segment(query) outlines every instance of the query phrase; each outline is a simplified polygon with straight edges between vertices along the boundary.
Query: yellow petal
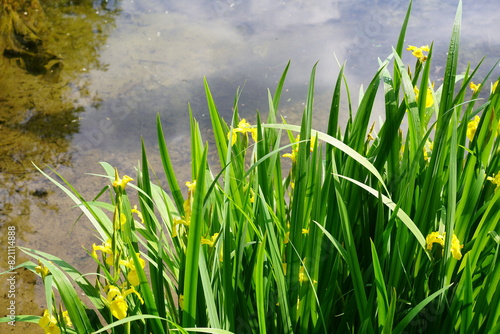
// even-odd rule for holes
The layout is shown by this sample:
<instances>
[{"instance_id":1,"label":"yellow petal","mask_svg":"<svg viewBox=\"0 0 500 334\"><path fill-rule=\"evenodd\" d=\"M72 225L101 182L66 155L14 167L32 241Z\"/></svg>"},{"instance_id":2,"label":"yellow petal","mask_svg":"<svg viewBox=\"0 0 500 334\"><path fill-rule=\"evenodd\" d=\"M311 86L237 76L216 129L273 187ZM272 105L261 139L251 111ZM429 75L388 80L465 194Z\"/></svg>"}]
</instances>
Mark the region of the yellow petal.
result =
<instances>
[{"instance_id":1,"label":"yellow petal","mask_svg":"<svg viewBox=\"0 0 500 334\"><path fill-rule=\"evenodd\" d=\"M440 245L444 248L446 232L440 232L436 231L429 234L426 238L427 248L428 250L432 250L432 246L435 242L436 243ZM464 245L460 245L460 241L459 240L455 234L453 234L452 238L451 247L450 251L455 259L459 260L462 258L461 249Z\"/></svg>"},{"instance_id":2,"label":"yellow petal","mask_svg":"<svg viewBox=\"0 0 500 334\"><path fill-rule=\"evenodd\" d=\"M313 152L315 147L316 147L316 137L314 136L315 137L311 137L310 144L310 152ZM373 131L373 127L372 125L372 129Z\"/></svg>"},{"instance_id":3,"label":"yellow petal","mask_svg":"<svg viewBox=\"0 0 500 334\"><path fill-rule=\"evenodd\" d=\"M184 202L183 204L183 208L186 213L190 212L191 210L191 201L189 196Z\"/></svg>"},{"instance_id":4,"label":"yellow petal","mask_svg":"<svg viewBox=\"0 0 500 334\"><path fill-rule=\"evenodd\" d=\"M487 179L487 180L492 182L493 184L497 185L497 190L500 186L500 170L496 175L492 176L488 176Z\"/></svg>"},{"instance_id":5,"label":"yellow petal","mask_svg":"<svg viewBox=\"0 0 500 334\"><path fill-rule=\"evenodd\" d=\"M50 274L50 273L49 269L45 267L43 263L39 260L38 259L38 264L40 265L35 267L36 272L40 274L42 278L43 278Z\"/></svg>"},{"instance_id":6,"label":"yellow petal","mask_svg":"<svg viewBox=\"0 0 500 334\"><path fill-rule=\"evenodd\" d=\"M228 136L228 140L231 139L231 146L234 146L235 142L236 144L237 138L237 134L235 130L230 130L228 133L227 138Z\"/></svg>"},{"instance_id":7,"label":"yellow petal","mask_svg":"<svg viewBox=\"0 0 500 334\"><path fill-rule=\"evenodd\" d=\"M139 253L137 253L138 258L138 262L140 263L141 268L145 268L145 262L146 264L145 260L139 257Z\"/></svg>"},{"instance_id":8,"label":"yellow petal","mask_svg":"<svg viewBox=\"0 0 500 334\"><path fill-rule=\"evenodd\" d=\"M473 120L468 123L468 125L466 135L469 140L472 141L474 137L478 126L480 122L480 117L476 115L473 119Z\"/></svg>"},{"instance_id":9,"label":"yellow petal","mask_svg":"<svg viewBox=\"0 0 500 334\"><path fill-rule=\"evenodd\" d=\"M134 287L132 287L122 293L124 297L130 294L135 294L138 298L140 301L142 305L144 302L140 294L136 291Z\"/></svg>"},{"instance_id":10,"label":"yellow petal","mask_svg":"<svg viewBox=\"0 0 500 334\"><path fill-rule=\"evenodd\" d=\"M202 238L201 243L202 244L206 244L210 246L211 247L213 247L218 237L219 233L214 233L214 235L209 239Z\"/></svg>"},{"instance_id":11,"label":"yellow petal","mask_svg":"<svg viewBox=\"0 0 500 334\"><path fill-rule=\"evenodd\" d=\"M44 330L44 333L53 334L60 334L60 329L57 323L57 319L53 316L49 314L48 310L45 310L43 315L40 319L38 323L40 327Z\"/></svg>"},{"instance_id":12,"label":"yellow petal","mask_svg":"<svg viewBox=\"0 0 500 334\"><path fill-rule=\"evenodd\" d=\"M97 258L97 252L96 254L97 247L95 243L93 243L92 248L91 256L95 258L96 260Z\"/></svg>"},{"instance_id":13,"label":"yellow petal","mask_svg":"<svg viewBox=\"0 0 500 334\"><path fill-rule=\"evenodd\" d=\"M252 128L249 132L251 133L252 139L256 142L258 137L257 134L257 128Z\"/></svg>"},{"instance_id":14,"label":"yellow petal","mask_svg":"<svg viewBox=\"0 0 500 334\"><path fill-rule=\"evenodd\" d=\"M111 247L111 241L109 238L104 244L97 246L96 246L94 242L93 246L92 255L95 259L97 259L97 255L96 251L102 251L104 256L105 261L108 265L112 266L114 261L113 253Z\"/></svg>"},{"instance_id":15,"label":"yellow petal","mask_svg":"<svg viewBox=\"0 0 500 334\"><path fill-rule=\"evenodd\" d=\"M419 92L419 88L418 90L417 86L415 86L414 89L415 96L418 101Z\"/></svg>"},{"instance_id":16,"label":"yellow petal","mask_svg":"<svg viewBox=\"0 0 500 334\"><path fill-rule=\"evenodd\" d=\"M296 160L294 154L286 153L287 154L283 154L282 157L290 158L292 161L292 162L296 162L294 161Z\"/></svg>"},{"instance_id":17,"label":"yellow petal","mask_svg":"<svg viewBox=\"0 0 500 334\"><path fill-rule=\"evenodd\" d=\"M117 296L110 304L110 309L114 317L115 317L120 320L126 317L128 308L128 305L123 296Z\"/></svg>"},{"instance_id":18,"label":"yellow petal","mask_svg":"<svg viewBox=\"0 0 500 334\"><path fill-rule=\"evenodd\" d=\"M434 103L433 94L432 96L432 91L429 87L427 91L426 100L426 108L427 108L431 107Z\"/></svg>"},{"instance_id":19,"label":"yellow petal","mask_svg":"<svg viewBox=\"0 0 500 334\"><path fill-rule=\"evenodd\" d=\"M238 128L241 129L249 128L252 126L245 120L247 119L241 119L241 120L238 125Z\"/></svg>"},{"instance_id":20,"label":"yellow petal","mask_svg":"<svg viewBox=\"0 0 500 334\"><path fill-rule=\"evenodd\" d=\"M114 260L113 256L105 256L105 261L107 265L112 266L114 265Z\"/></svg>"},{"instance_id":21,"label":"yellow petal","mask_svg":"<svg viewBox=\"0 0 500 334\"><path fill-rule=\"evenodd\" d=\"M456 236L455 233L452 238L452 242L451 249L452 255L455 259L459 260L462 258L461 249L462 247L463 249L463 245L460 245L460 241Z\"/></svg>"},{"instance_id":22,"label":"yellow petal","mask_svg":"<svg viewBox=\"0 0 500 334\"><path fill-rule=\"evenodd\" d=\"M491 93L494 93L495 92L498 85L498 81L499 83L498 79L492 86Z\"/></svg>"},{"instance_id":23,"label":"yellow petal","mask_svg":"<svg viewBox=\"0 0 500 334\"><path fill-rule=\"evenodd\" d=\"M426 238L427 249L432 251L432 247L434 243L437 243L444 247L444 234L441 233L436 231L429 234Z\"/></svg>"},{"instance_id":24,"label":"yellow petal","mask_svg":"<svg viewBox=\"0 0 500 334\"><path fill-rule=\"evenodd\" d=\"M144 224L144 220L141 212L138 210L136 205L134 205L134 207L131 211L132 213L136 213L139 219L140 219L140 223L143 224Z\"/></svg>"},{"instance_id":25,"label":"yellow petal","mask_svg":"<svg viewBox=\"0 0 500 334\"><path fill-rule=\"evenodd\" d=\"M125 223L126 223L127 219L126 215L122 213L120 213L120 223L122 228Z\"/></svg>"},{"instance_id":26,"label":"yellow petal","mask_svg":"<svg viewBox=\"0 0 500 334\"><path fill-rule=\"evenodd\" d=\"M479 90L479 89L481 85L482 84L474 84L474 82L470 82L470 88L474 94L475 93Z\"/></svg>"},{"instance_id":27,"label":"yellow petal","mask_svg":"<svg viewBox=\"0 0 500 334\"><path fill-rule=\"evenodd\" d=\"M213 247L214 243L209 239L202 238L201 240L201 244L204 245L210 245L208 246Z\"/></svg>"},{"instance_id":28,"label":"yellow petal","mask_svg":"<svg viewBox=\"0 0 500 334\"><path fill-rule=\"evenodd\" d=\"M64 311L62 314L63 318L66 323L66 324L68 327L72 327L72 323L68 313L68 311Z\"/></svg>"},{"instance_id":29,"label":"yellow petal","mask_svg":"<svg viewBox=\"0 0 500 334\"><path fill-rule=\"evenodd\" d=\"M194 182L189 182L189 181L185 183L188 188L188 189L192 194L195 191L196 187L196 180L192 181Z\"/></svg>"},{"instance_id":30,"label":"yellow petal","mask_svg":"<svg viewBox=\"0 0 500 334\"><path fill-rule=\"evenodd\" d=\"M130 284L134 286L138 286L140 283L140 282L137 271L136 270L132 270L128 273L127 278Z\"/></svg>"},{"instance_id":31,"label":"yellow petal","mask_svg":"<svg viewBox=\"0 0 500 334\"><path fill-rule=\"evenodd\" d=\"M451 249L452 255L455 259L459 260L463 257L462 256L460 249L452 247Z\"/></svg>"},{"instance_id":32,"label":"yellow petal","mask_svg":"<svg viewBox=\"0 0 500 334\"><path fill-rule=\"evenodd\" d=\"M308 278L305 272L305 270L303 266L301 266L299 270L299 279L298 277L299 282L304 282L308 281Z\"/></svg>"},{"instance_id":33,"label":"yellow petal","mask_svg":"<svg viewBox=\"0 0 500 334\"><path fill-rule=\"evenodd\" d=\"M420 59L420 58L424 57L424 56L421 49L417 49L413 51L412 54L416 57Z\"/></svg>"},{"instance_id":34,"label":"yellow petal","mask_svg":"<svg viewBox=\"0 0 500 334\"><path fill-rule=\"evenodd\" d=\"M115 171L115 180L113 183L113 187L118 188L122 190L124 190L128 182L132 181L134 180L130 177L126 175L124 175L122 179L120 179L116 168Z\"/></svg>"}]
</instances>

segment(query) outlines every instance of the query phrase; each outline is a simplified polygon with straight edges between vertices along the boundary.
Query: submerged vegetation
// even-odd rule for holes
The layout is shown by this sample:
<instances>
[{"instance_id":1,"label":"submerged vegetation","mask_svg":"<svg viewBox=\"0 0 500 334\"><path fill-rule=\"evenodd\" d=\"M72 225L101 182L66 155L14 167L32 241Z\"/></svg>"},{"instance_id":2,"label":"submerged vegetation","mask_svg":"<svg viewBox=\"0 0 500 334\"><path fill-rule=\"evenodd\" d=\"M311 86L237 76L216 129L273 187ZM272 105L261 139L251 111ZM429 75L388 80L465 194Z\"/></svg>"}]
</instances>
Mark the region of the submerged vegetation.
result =
<instances>
[{"instance_id":1,"label":"submerged vegetation","mask_svg":"<svg viewBox=\"0 0 500 334\"><path fill-rule=\"evenodd\" d=\"M169 188L164 187L149 166L145 145L136 177L122 176L109 164L101 163L109 183L94 199L85 199L68 183L44 174L72 198L92 224L100 241L86 246L87 254L96 261L97 272L81 274L76 268L54 255L26 248L20 248L36 260L20 265L42 276L48 309L43 316L19 316L18 321L38 322L46 333L164 333L168 332L243 333L419 333L429 331L447 333L495 333L500 331L500 291L498 287L500 239L498 232L500 197L500 146L499 129L500 90L497 80L486 77L480 84L472 81L478 67L457 74L461 10L459 4L452 34L442 86L433 85L430 71L434 46L404 46L404 41L411 8L411 1L396 48L383 62L366 90L360 92L360 102L355 111L341 66L334 89L327 132L312 130L315 68L312 72L301 126L277 123L276 117L287 72L287 65L273 95L269 91L269 112L265 123L258 112L255 125L239 117L237 92L233 117L229 125L220 117L206 80L205 89L220 164L211 167L207 161L207 149L191 111L191 179L183 185L176 177L158 115L157 123L159 150ZM370 122L379 85L383 85L386 118L377 131ZM349 120L345 128L339 129L342 90L346 91ZM415 55L415 66L409 66L402 61L404 52ZM86 295L76 293L75 283Z\"/></svg>"}]
</instances>

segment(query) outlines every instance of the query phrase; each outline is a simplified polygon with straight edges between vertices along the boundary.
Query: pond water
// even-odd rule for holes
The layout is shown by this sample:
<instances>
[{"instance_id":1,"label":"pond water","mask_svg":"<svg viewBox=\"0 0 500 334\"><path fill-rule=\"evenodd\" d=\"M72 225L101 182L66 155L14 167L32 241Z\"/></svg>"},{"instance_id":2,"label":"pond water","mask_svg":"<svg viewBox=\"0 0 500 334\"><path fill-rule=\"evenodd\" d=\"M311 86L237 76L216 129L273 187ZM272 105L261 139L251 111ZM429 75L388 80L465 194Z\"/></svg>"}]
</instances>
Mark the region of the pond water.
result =
<instances>
[{"instance_id":1,"label":"pond water","mask_svg":"<svg viewBox=\"0 0 500 334\"><path fill-rule=\"evenodd\" d=\"M16 226L18 244L58 255L84 272L96 269L82 247L90 248L95 239L85 218L75 224L79 214L68 198L33 167L32 162L53 175L48 166L65 176L87 199L96 195L106 182L101 178L84 173L102 173L98 161L108 161L124 174L135 175L134 168L140 158L140 137L145 139L153 167L160 173L156 147L155 116L160 113L169 146L181 181L189 181L189 137L188 102L199 122L205 139L210 140L210 123L205 102L203 78L207 78L221 114L229 121L237 86L243 87L239 108L241 117L253 120L257 109L266 114L268 87L272 92L288 60L291 64L279 114L292 123L298 123L306 93L311 68L317 62L315 127L323 129L340 62L347 61L346 74L355 102L359 85L367 85L378 68L378 57L385 58L396 43L408 2L403 0L255 1L231 0L193 0L188 2L171 0L75 1L58 0L44 7L47 24L42 34L46 49L58 57L41 73L32 74L14 58L1 58L0 63L0 225L2 231L2 245L6 245L6 226ZM483 56L487 57L478 75L479 82L500 57L500 36L494 29L500 10L495 0L470 1L464 0L460 66L463 71L469 61L474 67ZM415 0L407 36L407 44L420 45L435 43L432 79L439 83L458 1ZM41 314L44 304L41 282L28 273L21 273L19 282L18 314ZM26 332L33 327L18 323L18 331ZM18 251L18 264L27 259ZM7 262L2 251L0 269ZM7 301L5 296L0 301L2 310ZM414 63L409 53L405 61ZM492 76L499 76L497 68Z\"/></svg>"}]
</instances>

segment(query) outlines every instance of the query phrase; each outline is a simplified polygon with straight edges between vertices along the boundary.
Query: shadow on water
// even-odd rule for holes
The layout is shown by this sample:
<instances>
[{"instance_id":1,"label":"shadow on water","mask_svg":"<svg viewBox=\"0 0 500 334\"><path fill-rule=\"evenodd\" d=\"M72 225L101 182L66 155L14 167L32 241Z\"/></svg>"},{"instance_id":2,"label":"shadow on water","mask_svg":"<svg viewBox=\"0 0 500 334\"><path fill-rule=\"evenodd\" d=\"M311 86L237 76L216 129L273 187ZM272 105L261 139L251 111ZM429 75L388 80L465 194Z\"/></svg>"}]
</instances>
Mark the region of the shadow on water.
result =
<instances>
[{"instance_id":1,"label":"shadow on water","mask_svg":"<svg viewBox=\"0 0 500 334\"><path fill-rule=\"evenodd\" d=\"M265 115L267 110L267 88L273 90L287 62L292 62L279 113L290 123L299 124L311 68L318 61L315 101L315 127L324 130L333 86L338 72L337 58L340 63L346 61L346 74L355 106L359 84L368 84L378 67L378 57L385 58L396 43L408 0L334 0L318 3L302 0L281 1L267 0L194 0L189 2L174 0L129 0L123 1L55 0L39 8L22 8L37 1L0 0L0 5L15 3L16 22L39 22L29 30L37 36L32 43L21 40L0 41L0 229L16 225L18 244L58 255L85 273L96 269L82 247L90 248L95 239L86 222L76 224L79 212L65 195L36 171L32 162L54 175L45 165L49 165L63 175L87 198L95 196L105 184L104 179L83 173L103 173L97 162L106 161L119 168L121 174L133 175L140 155L140 136L144 138L152 164L163 183L156 145L155 116L161 114L168 145L181 182L190 181L190 157L188 101L199 123L204 140L211 140L210 121L206 105L202 78L206 76L220 112L226 120L230 119L236 87L243 87L238 107L241 116L254 121L256 108ZM439 84L456 7L456 0L415 2L406 44L423 45L436 42L431 80ZM476 4L464 3L461 69L470 61L474 66L484 54L488 57L479 77L485 73L500 56L499 37L491 28L499 14L495 0L484 0ZM18 314L40 314L44 305L41 281L24 272L19 285L25 293L19 297ZM4 29L7 15L0 11L0 30ZM404 54L404 62L416 61L410 54ZM9 300L0 297L0 310ZM18 252L19 264L26 259ZM211 145L211 156L215 156L215 146ZM347 116L347 108L342 106L342 113ZM2 251L1 264L6 262Z\"/></svg>"}]
</instances>

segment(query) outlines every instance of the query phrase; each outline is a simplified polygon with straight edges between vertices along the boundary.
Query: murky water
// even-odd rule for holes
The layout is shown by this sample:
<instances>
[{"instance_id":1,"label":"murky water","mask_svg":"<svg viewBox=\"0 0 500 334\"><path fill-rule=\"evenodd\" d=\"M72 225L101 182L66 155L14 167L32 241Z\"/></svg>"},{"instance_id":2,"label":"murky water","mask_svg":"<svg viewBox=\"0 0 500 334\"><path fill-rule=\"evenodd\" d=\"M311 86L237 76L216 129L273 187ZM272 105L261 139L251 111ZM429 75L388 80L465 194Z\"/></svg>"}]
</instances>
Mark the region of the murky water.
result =
<instances>
[{"instance_id":1,"label":"murky water","mask_svg":"<svg viewBox=\"0 0 500 334\"><path fill-rule=\"evenodd\" d=\"M161 113L167 140L181 179L187 181L190 176L182 173L189 161L189 128L187 106L189 101L208 141L210 125L204 98L203 77L207 78L222 115L229 119L236 87L243 86L239 109L242 116L253 120L256 108L265 113L267 108L267 88L273 90L287 62L292 62L279 114L296 124L302 109L311 67L318 61L315 125L322 130L338 69L337 60L347 62L346 72L354 98L360 84L367 84L378 67L377 57L385 58L396 43L408 1L331 0L327 1L216 0L171 1L165 0L86 1L74 2L59 0L54 6L44 6L47 22L43 35L46 50L57 56L42 73L32 74L16 57L0 58L0 223L3 246L6 226L16 226L18 244L56 254L86 272L95 268L81 247L91 247L94 235L84 220L75 224L79 212L65 196L34 169L32 162L47 171L49 165L67 178L86 198L90 198L102 188L104 180L84 173L102 173L96 162L106 161L118 167L122 173L133 175L140 155L140 136L145 139L153 166L161 171L156 154L155 115ZM483 56L487 58L478 76L484 75L500 57L500 37L494 30L500 11L494 0L470 1L465 0L463 12L461 68L469 62L474 66ZM415 0L406 43L417 45L435 43L433 79L439 82L442 75L448 41L454 18L457 1ZM44 306L39 280L26 272L19 281L18 314L40 314ZM2 250L0 268L4 269L5 254ZM18 264L27 259L18 252ZM0 298L2 311L7 300Z\"/></svg>"}]
</instances>

